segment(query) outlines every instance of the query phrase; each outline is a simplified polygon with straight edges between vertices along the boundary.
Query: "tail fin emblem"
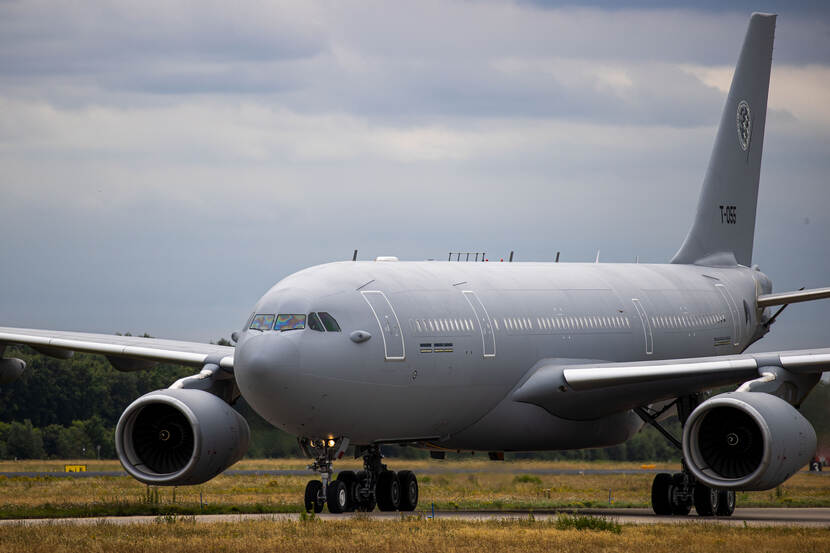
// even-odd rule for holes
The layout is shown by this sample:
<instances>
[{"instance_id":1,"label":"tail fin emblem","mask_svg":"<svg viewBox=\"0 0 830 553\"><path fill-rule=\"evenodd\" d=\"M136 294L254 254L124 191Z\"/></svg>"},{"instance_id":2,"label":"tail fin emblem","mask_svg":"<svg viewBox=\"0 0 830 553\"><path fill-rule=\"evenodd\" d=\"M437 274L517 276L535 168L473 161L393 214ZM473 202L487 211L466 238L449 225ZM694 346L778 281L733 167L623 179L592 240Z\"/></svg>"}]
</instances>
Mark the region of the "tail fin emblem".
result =
<instances>
[{"instance_id":1,"label":"tail fin emblem","mask_svg":"<svg viewBox=\"0 0 830 553\"><path fill-rule=\"evenodd\" d=\"M744 99L738 103L736 118L738 139L740 147L743 151L747 151L749 147L751 132L751 115L748 103Z\"/></svg>"}]
</instances>

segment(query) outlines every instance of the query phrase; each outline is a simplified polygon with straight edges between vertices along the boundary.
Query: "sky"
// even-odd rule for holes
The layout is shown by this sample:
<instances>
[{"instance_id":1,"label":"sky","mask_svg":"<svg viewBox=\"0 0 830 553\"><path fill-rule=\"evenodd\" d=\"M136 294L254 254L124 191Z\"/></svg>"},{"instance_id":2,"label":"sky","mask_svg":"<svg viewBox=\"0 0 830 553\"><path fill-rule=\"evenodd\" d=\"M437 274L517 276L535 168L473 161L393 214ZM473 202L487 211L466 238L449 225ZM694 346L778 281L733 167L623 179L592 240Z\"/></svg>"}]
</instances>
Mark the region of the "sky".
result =
<instances>
[{"instance_id":1,"label":"sky","mask_svg":"<svg viewBox=\"0 0 830 553\"><path fill-rule=\"evenodd\" d=\"M560 250L563 261L608 261L668 262L689 228L732 71L751 11L778 12L753 261L783 290L830 285L830 9L822 2L714 2L379 1L91 2L0 0L0 325L81 331L149 333L155 336L205 341L227 336L243 324L256 300L277 281L306 266L338 260L394 255L403 260L444 259L449 251L485 251L492 261L515 251L518 261L549 261ZM755 351L830 346L830 301L790 306Z\"/></svg>"}]
</instances>

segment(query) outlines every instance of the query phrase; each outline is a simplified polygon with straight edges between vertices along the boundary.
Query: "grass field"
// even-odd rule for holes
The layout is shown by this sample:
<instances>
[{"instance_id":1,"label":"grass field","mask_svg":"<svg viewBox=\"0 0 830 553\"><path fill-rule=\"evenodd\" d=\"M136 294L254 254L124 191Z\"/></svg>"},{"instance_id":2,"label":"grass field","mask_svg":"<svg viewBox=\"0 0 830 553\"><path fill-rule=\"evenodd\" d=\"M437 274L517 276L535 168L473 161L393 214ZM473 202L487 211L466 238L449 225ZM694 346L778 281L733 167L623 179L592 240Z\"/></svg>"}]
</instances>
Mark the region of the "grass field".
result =
<instances>
[{"instance_id":1,"label":"grass field","mask_svg":"<svg viewBox=\"0 0 830 553\"><path fill-rule=\"evenodd\" d=\"M623 551L632 553L669 551L673 553L718 551L764 553L827 551L830 547L830 530L811 528L747 528L705 524L621 526L609 520L561 516L551 521L507 520L479 522L425 519L418 517L403 517L399 520L384 521L361 518L348 520L319 522L315 519L296 521L254 521L207 524L196 524L192 518L159 517L156 523L128 525L100 524L92 526L79 526L64 524L30 527L19 525L4 527L0 533L0 552L56 553L83 551L87 553L127 551L141 553L217 552L378 551L402 553L445 551L461 552L498 551L502 553L539 551L574 552Z\"/></svg>"},{"instance_id":2,"label":"grass field","mask_svg":"<svg viewBox=\"0 0 830 553\"><path fill-rule=\"evenodd\" d=\"M298 512L302 510L302 496L308 476L220 476L200 486L150 488L127 476L79 478L41 477L0 477L0 518L157 514ZM536 461L493 462L487 460L445 461L389 459L387 464L393 470L458 469L476 471L472 473L419 474L420 509L429 509L433 503L438 510L477 510L544 509L562 507L649 507L652 474L614 475L556 475L530 474L532 470L549 468L604 469L639 468L640 464L602 462L584 463ZM775 491L738 493L738 506L830 507L830 475L799 473ZM21 461L0 463L0 472L45 471L62 471L64 463L72 464L76 461ZM304 469L307 461L300 459L244 460L232 469ZM117 461L77 461L88 466L89 471L121 469ZM349 460L337 464L337 469L358 469L359 461ZM678 470L676 465L657 466L667 470Z\"/></svg>"}]
</instances>

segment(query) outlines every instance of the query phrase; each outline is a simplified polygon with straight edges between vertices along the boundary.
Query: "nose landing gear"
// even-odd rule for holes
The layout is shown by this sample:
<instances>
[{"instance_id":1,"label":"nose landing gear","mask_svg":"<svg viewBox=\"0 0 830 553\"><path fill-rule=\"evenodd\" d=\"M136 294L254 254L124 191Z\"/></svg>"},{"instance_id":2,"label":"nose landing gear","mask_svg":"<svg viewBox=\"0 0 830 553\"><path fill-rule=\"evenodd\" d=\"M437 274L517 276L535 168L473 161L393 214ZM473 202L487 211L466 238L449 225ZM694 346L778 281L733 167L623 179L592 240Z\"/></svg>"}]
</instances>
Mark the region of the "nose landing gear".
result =
<instances>
[{"instance_id":1,"label":"nose landing gear","mask_svg":"<svg viewBox=\"0 0 830 553\"><path fill-rule=\"evenodd\" d=\"M419 492L416 475L410 471L393 472L383 464L379 446L355 446L355 457L363 457L364 469L357 472L341 471L333 481L333 461L342 457L349 444L348 438L336 438L320 440L302 438L298 441L304 453L313 459L309 469L319 472L322 480L312 480L307 483L305 494L305 508L307 512L321 513L326 503L331 513L341 513L354 511L371 512L376 506L382 511L413 511L417 507Z\"/></svg>"}]
</instances>

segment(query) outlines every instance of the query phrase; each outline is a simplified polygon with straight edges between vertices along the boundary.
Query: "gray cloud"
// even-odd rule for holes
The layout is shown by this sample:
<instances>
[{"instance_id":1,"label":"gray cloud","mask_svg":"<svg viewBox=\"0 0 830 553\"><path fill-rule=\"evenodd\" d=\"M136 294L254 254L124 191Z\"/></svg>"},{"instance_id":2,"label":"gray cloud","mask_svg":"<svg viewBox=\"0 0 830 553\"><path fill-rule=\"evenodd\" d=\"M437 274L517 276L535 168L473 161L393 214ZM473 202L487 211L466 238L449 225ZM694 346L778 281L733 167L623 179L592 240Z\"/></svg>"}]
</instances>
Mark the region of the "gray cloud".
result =
<instances>
[{"instance_id":1,"label":"gray cloud","mask_svg":"<svg viewBox=\"0 0 830 553\"><path fill-rule=\"evenodd\" d=\"M357 246L363 259L388 254L407 259L443 258L449 250L484 250L495 260L514 249L521 260L550 260L558 249L567 261L591 261L599 248L603 260L664 262L675 252L689 225L725 94L719 73L734 63L747 21L746 15L699 5L685 9L540 7L524 4L427 1L413 4L362 3L248 4L225 10L222 5L104 4L0 3L0 323L81 330L146 332L173 337L205 339L226 335L243 321L258 296L279 279L310 264L348 258ZM830 283L830 262L822 253L830 227L826 210L830 111L824 107L830 66L828 18L803 11L779 19L754 258L782 290ZM826 346L826 305L790 310L763 347Z\"/></svg>"}]
</instances>

